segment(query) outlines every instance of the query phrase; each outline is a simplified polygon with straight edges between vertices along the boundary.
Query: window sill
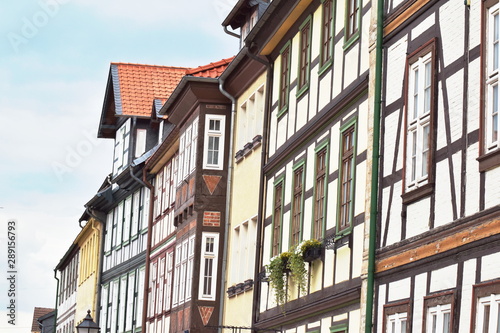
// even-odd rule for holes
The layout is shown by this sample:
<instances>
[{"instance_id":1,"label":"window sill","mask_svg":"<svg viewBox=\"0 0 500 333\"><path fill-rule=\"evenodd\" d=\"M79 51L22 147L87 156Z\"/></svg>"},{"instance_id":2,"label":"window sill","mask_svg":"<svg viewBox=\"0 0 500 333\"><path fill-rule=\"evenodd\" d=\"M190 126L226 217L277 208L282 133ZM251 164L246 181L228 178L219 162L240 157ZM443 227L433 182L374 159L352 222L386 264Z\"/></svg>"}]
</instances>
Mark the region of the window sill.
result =
<instances>
[{"instance_id":1,"label":"window sill","mask_svg":"<svg viewBox=\"0 0 500 333\"><path fill-rule=\"evenodd\" d=\"M331 59L324 63L320 68L318 72L318 75L321 76L325 73L327 72L327 70L331 68L333 63L333 59L331 57Z\"/></svg>"},{"instance_id":2,"label":"window sill","mask_svg":"<svg viewBox=\"0 0 500 333\"><path fill-rule=\"evenodd\" d=\"M409 204L417 201L433 193L434 189L434 183L428 183L426 184L411 190L401 195L403 202L403 204Z\"/></svg>"},{"instance_id":3,"label":"window sill","mask_svg":"<svg viewBox=\"0 0 500 333\"><path fill-rule=\"evenodd\" d=\"M360 34L359 30L351 36L350 37L349 39L346 39L343 47L343 50L346 51L359 39ZM345 29L344 30L345 32Z\"/></svg>"},{"instance_id":4,"label":"window sill","mask_svg":"<svg viewBox=\"0 0 500 333\"><path fill-rule=\"evenodd\" d=\"M287 114L288 109L288 105L285 106L281 109L279 110L277 114L277 118L280 119L286 112Z\"/></svg>"},{"instance_id":5,"label":"window sill","mask_svg":"<svg viewBox=\"0 0 500 333\"><path fill-rule=\"evenodd\" d=\"M485 154L477 158L477 160L479 163L479 172L482 172L487 171L496 167L500 166L500 149L497 149L493 151Z\"/></svg>"},{"instance_id":6,"label":"window sill","mask_svg":"<svg viewBox=\"0 0 500 333\"><path fill-rule=\"evenodd\" d=\"M303 87L299 89L297 93L296 92L296 96L297 100L304 96L305 94L309 89L309 82L305 83Z\"/></svg>"}]
</instances>

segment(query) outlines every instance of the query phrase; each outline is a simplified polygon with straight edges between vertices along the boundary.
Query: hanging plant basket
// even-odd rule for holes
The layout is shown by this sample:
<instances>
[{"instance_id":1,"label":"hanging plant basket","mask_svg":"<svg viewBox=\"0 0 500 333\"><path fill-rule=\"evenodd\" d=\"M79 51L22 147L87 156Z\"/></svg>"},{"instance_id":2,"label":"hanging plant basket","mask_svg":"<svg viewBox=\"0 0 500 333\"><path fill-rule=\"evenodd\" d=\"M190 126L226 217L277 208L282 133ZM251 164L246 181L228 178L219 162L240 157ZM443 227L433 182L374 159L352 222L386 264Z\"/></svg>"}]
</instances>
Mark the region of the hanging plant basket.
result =
<instances>
[{"instance_id":1,"label":"hanging plant basket","mask_svg":"<svg viewBox=\"0 0 500 333\"><path fill-rule=\"evenodd\" d=\"M314 261L315 260L320 258L322 254L322 248L320 247L315 247L311 248L308 248L305 252L304 250L303 257L305 262L309 262L310 263Z\"/></svg>"}]
</instances>

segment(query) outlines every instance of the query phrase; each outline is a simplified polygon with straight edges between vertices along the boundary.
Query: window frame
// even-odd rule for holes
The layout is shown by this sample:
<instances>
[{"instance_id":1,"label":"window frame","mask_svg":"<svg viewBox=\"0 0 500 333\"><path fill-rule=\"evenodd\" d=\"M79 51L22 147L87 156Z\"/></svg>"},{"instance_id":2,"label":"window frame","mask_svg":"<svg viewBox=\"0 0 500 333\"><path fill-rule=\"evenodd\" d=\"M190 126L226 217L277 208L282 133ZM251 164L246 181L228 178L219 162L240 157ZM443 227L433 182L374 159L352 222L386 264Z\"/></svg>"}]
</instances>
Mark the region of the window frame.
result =
<instances>
[{"instance_id":1,"label":"window frame","mask_svg":"<svg viewBox=\"0 0 500 333\"><path fill-rule=\"evenodd\" d=\"M329 140L325 140L324 142L318 145L315 149L315 164L314 168L315 172L314 176L313 199L313 212L311 228L311 234L314 238L319 240L324 237L326 227L327 211L328 182L329 170L330 142ZM317 210L318 202L317 198L318 192L317 188L318 186L318 181L321 177L323 180L323 191L321 200L322 202L322 208L321 221L322 222L318 223L318 217ZM318 160L319 154L324 152L324 169L321 174L318 175ZM317 226L321 224L321 229L318 233Z\"/></svg>"},{"instance_id":2,"label":"window frame","mask_svg":"<svg viewBox=\"0 0 500 333\"><path fill-rule=\"evenodd\" d=\"M210 114L206 114L205 117L204 151L203 164L203 169L218 170L223 170L224 166L224 157L225 125L226 115ZM211 137L219 138L219 146L217 150L218 156L216 163L209 163L208 158L209 142ZM219 121L220 123L220 130L210 130L210 120Z\"/></svg>"},{"instance_id":3,"label":"window frame","mask_svg":"<svg viewBox=\"0 0 500 333\"><path fill-rule=\"evenodd\" d=\"M305 189L306 163L306 159L302 159L294 165L292 169L293 174L292 183L292 200L291 205L290 224L289 228L290 228L289 242L290 246L294 246L299 244L302 240L303 236L304 205ZM298 186L296 178L299 171L301 172L300 177L301 179L300 186ZM296 196L299 196L298 200L301 202L297 205ZM296 221L296 216L298 216L298 221ZM295 235L297 235L297 239L295 240Z\"/></svg>"},{"instance_id":4,"label":"window frame","mask_svg":"<svg viewBox=\"0 0 500 333\"><path fill-rule=\"evenodd\" d=\"M204 300L215 301L217 296L217 283L218 269L219 233L213 232L202 232L202 236L200 256L200 261L199 291L199 295L198 300ZM206 261L207 259L211 259L213 264L212 268L210 284L210 293L206 294L204 290L205 281L206 275L205 277ZM206 252L207 239L212 238L214 239L213 248L213 252Z\"/></svg>"},{"instance_id":5,"label":"window frame","mask_svg":"<svg viewBox=\"0 0 500 333\"><path fill-rule=\"evenodd\" d=\"M328 68L330 68L333 62L333 55L334 47L333 49L334 42L335 29L336 9L336 1L332 0L321 0L322 4L321 30L320 47L320 66L318 74L320 75L324 73ZM324 52L326 48L329 52ZM325 13L329 13L328 17ZM327 7L329 3L330 8Z\"/></svg>"},{"instance_id":6,"label":"window frame","mask_svg":"<svg viewBox=\"0 0 500 333\"><path fill-rule=\"evenodd\" d=\"M481 299L488 298L495 294L499 301L500 304L500 280L496 280L490 281L473 285L472 307L471 312L471 332L482 332L482 327L477 328L476 325L479 321L479 325L483 321L479 319L479 315L482 313L478 307Z\"/></svg>"},{"instance_id":7,"label":"window frame","mask_svg":"<svg viewBox=\"0 0 500 333\"><path fill-rule=\"evenodd\" d=\"M500 125L500 116L498 113L498 100L499 68L489 68L494 58L491 43L492 33L492 16L499 14L499 2L496 0L487 0L482 2L481 43L482 47L481 62L481 96L485 96L480 107L480 146L478 159L479 163L479 171L483 172L500 165L500 131L498 132L496 140L492 140L491 135L491 120L493 113L489 105L493 104L491 90L495 85L497 90L497 132Z\"/></svg>"},{"instance_id":8,"label":"window frame","mask_svg":"<svg viewBox=\"0 0 500 333\"><path fill-rule=\"evenodd\" d=\"M309 88L310 82L311 53L312 29L313 28L312 21L312 15L309 15L304 22L300 25L299 30L299 55L298 68L297 89L298 89L296 94L297 98L301 97ZM306 45L302 44L306 41Z\"/></svg>"},{"instance_id":9,"label":"window frame","mask_svg":"<svg viewBox=\"0 0 500 333\"><path fill-rule=\"evenodd\" d=\"M428 317L430 310L436 308L441 314L448 310L449 305L450 319L450 323L449 332L454 332L454 315L455 291L446 291L427 296L424 297L423 319L422 328L424 333L428 333L428 322ZM444 311L440 309L444 307Z\"/></svg>"},{"instance_id":10,"label":"window frame","mask_svg":"<svg viewBox=\"0 0 500 333\"><path fill-rule=\"evenodd\" d=\"M435 152L435 116L437 108L436 101L438 80L437 65L436 38L429 41L408 56L406 62L404 109L404 124L403 177L402 192L403 203L411 203L433 192L434 184L434 176L435 168L434 164ZM415 85L409 81L412 81L411 69L414 64L424 64L428 56L431 74L430 76L431 82L429 87L430 91L430 96L429 111L412 120L411 125L409 120L410 106L415 105L410 101L411 88ZM417 142L424 137L418 134L422 132L424 125L429 127L428 139L427 162L427 175L411 180L410 177L411 169L409 156L411 156L409 135L411 131L417 135ZM423 154L423 147L415 146L416 160L415 169L422 168L421 155L419 161L418 156ZM425 69L425 67L419 68L419 71ZM425 101L419 99L422 104Z\"/></svg>"},{"instance_id":11,"label":"window frame","mask_svg":"<svg viewBox=\"0 0 500 333\"><path fill-rule=\"evenodd\" d=\"M346 50L357 40L358 40L360 36L361 22L361 13L362 9L361 7L362 3L361 0L345 0L345 8L344 31L344 44L343 49ZM351 22L353 23L355 19L357 29L351 32L350 30L351 26ZM351 12L351 4L355 4L354 13ZM354 17L354 20L352 21L351 20L351 17Z\"/></svg>"},{"instance_id":12,"label":"window frame","mask_svg":"<svg viewBox=\"0 0 500 333\"><path fill-rule=\"evenodd\" d=\"M289 40L283 47L280 51L280 63L278 76L279 76L278 110L277 117L279 118L288 111L290 90L290 72L292 44Z\"/></svg>"},{"instance_id":13,"label":"window frame","mask_svg":"<svg viewBox=\"0 0 500 333\"><path fill-rule=\"evenodd\" d=\"M386 333L390 331L388 331L388 326L393 316L398 315L404 314L406 321L406 333L410 333L411 331L412 313L411 308L411 304L410 300L404 300L402 301L398 301L393 303L385 304L383 310L383 315L382 332ZM401 319L399 315L396 319Z\"/></svg>"},{"instance_id":14,"label":"window frame","mask_svg":"<svg viewBox=\"0 0 500 333\"><path fill-rule=\"evenodd\" d=\"M285 185L285 177L286 176L282 175L275 180L273 186L273 201L272 224L271 247L271 252L270 250L271 258L281 253L283 239L282 235L283 231L282 225L283 226L284 193ZM280 192L281 198L279 209L279 224L280 225L276 226L276 212L278 207L276 200L276 193ZM276 235L278 229L280 235ZM279 187L280 191L278 191ZM278 240L278 242L275 241Z\"/></svg>"},{"instance_id":15,"label":"window frame","mask_svg":"<svg viewBox=\"0 0 500 333\"><path fill-rule=\"evenodd\" d=\"M358 127L357 117L353 117L350 121L346 122L340 129L339 151L338 186L337 221L336 226L336 235L339 237L348 234L352 231L354 216L356 173L357 141L357 125ZM343 171L345 162L347 159L351 159L350 172L350 177L351 187L349 195L348 222L346 225L342 225L342 209L344 198L342 189L344 173ZM345 135L350 132L352 133L352 150L348 156L344 156L344 152L343 148L345 140Z\"/></svg>"}]
</instances>

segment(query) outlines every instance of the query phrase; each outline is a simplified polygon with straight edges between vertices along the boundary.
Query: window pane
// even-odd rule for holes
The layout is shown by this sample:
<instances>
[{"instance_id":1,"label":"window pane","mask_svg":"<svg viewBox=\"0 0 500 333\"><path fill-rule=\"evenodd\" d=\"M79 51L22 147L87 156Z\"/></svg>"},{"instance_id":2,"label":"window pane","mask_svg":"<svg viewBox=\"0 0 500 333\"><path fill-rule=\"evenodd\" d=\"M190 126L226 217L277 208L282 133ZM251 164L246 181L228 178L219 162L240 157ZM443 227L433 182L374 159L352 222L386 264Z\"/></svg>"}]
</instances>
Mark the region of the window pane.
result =
<instances>
[{"instance_id":1,"label":"window pane","mask_svg":"<svg viewBox=\"0 0 500 333\"><path fill-rule=\"evenodd\" d=\"M414 81L413 104L413 118L411 119L416 119L418 115L418 90L419 84L418 86L419 77L419 73L418 68L414 70Z\"/></svg>"},{"instance_id":2,"label":"window pane","mask_svg":"<svg viewBox=\"0 0 500 333\"><path fill-rule=\"evenodd\" d=\"M442 332L445 333L449 333L450 321L450 313L444 313L443 316L443 327Z\"/></svg>"},{"instance_id":3,"label":"window pane","mask_svg":"<svg viewBox=\"0 0 500 333\"><path fill-rule=\"evenodd\" d=\"M411 164L411 181L414 181L416 178L416 163L417 143L417 135L416 131L413 131L411 141L412 139L412 145Z\"/></svg>"},{"instance_id":4,"label":"window pane","mask_svg":"<svg viewBox=\"0 0 500 333\"><path fill-rule=\"evenodd\" d=\"M406 333L406 329L407 323L406 319L404 319L401 321L401 325L400 332L402 333Z\"/></svg>"},{"instance_id":5,"label":"window pane","mask_svg":"<svg viewBox=\"0 0 500 333\"><path fill-rule=\"evenodd\" d=\"M217 120L211 119L209 123L209 130L214 131L220 131L220 120Z\"/></svg>"},{"instance_id":6,"label":"window pane","mask_svg":"<svg viewBox=\"0 0 500 333\"><path fill-rule=\"evenodd\" d=\"M425 64L425 80L424 101L424 113L428 113L430 111L431 97L431 63L429 62Z\"/></svg>"},{"instance_id":7,"label":"window pane","mask_svg":"<svg viewBox=\"0 0 500 333\"><path fill-rule=\"evenodd\" d=\"M496 329L496 333L500 333L500 304L498 303L496 303L497 313L497 318Z\"/></svg>"},{"instance_id":8,"label":"window pane","mask_svg":"<svg viewBox=\"0 0 500 333\"><path fill-rule=\"evenodd\" d=\"M493 70L494 70L498 69L499 57L499 14L497 13L494 17L494 21L493 44L494 44L493 49Z\"/></svg>"},{"instance_id":9,"label":"window pane","mask_svg":"<svg viewBox=\"0 0 500 333\"><path fill-rule=\"evenodd\" d=\"M497 141L498 139L498 84L497 84L492 87L493 88L492 97L492 125L492 141Z\"/></svg>"},{"instance_id":10,"label":"window pane","mask_svg":"<svg viewBox=\"0 0 500 333\"><path fill-rule=\"evenodd\" d=\"M423 128L423 132L422 153L422 166L421 173L422 177L426 176L428 173L428 162L429 144L430 142L429 137L429 133L430 127L431 126L427 125Z\"/></svg>"},{"instance_id":11,"label":"window pane","mask_svg":"<svg viewBox=\"0 0 500 333\"><path fill-rule=\"evenodd\" d=\"M432 333L436 333L437 321L437 316L438 315L434 314L432 316L431 323L432 321L431 331Z\"/></svg>"}]
</instances>

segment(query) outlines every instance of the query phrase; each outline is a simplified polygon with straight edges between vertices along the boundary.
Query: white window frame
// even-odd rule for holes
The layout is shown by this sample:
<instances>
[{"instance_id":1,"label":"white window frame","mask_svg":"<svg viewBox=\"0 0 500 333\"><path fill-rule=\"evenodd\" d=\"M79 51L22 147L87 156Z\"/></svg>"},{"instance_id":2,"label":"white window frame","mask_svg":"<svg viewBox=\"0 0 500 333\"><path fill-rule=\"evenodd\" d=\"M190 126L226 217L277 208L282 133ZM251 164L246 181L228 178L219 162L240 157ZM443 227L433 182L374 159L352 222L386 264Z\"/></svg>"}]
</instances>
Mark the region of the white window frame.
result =
<instances>
[{"instance_id":1,"label":"white window frame","mask_svg":"<svg viewBox=\"0 0 500 333\"><path fill-rule=\"evenodd\" d=\"M145 271L145 266L144 266L139 269L138 280L137 278L138 281L136 285L137 301L137 311L135 311L135 327L136 329L142 327L143 301L144 303L144 293Z\"/></svg>"},{"instance_id":2,"label":"white window frame","mask_svg":"<svg viewBox=\"0 0 500 333\"><path fill-rule=\"evenodd\" d=\"M386 333L406 333L406 330L408 317L406 312L402 313L396 313L388 316L387 319L386 329Z\"/></svg>"},{"instance_id":3,"label":"white window frame","mask_svg":"<svg viewBox=\"0 0 500 333\"><path fill-rule=\"evenodd\" d=\"M139 157L141 156L145 153L146 149L147 130L145 129L137 129L136 132L136 142L135 157Z\"/></svg>"},{"instance_id":4,"label":"white window frame","mask_svg":"<svg viewBox=\"0 0 500 333\"><path fill-rule=\"evenodd\" d=\"M195 234L188 239L188 245L187 266L186 288L186 298L185 296L186 302L190 300L192 295L191 294L193 275L194 256L195 238Z\"/></svg>"},{"instance_id":5,"label":"white window frame","mask_svg":"<svg viewBox=\"0 0 500 333\"><path fill-rule=\"evenodd\" d=\"M427 184L429 179L430 147L431 120L433 80L432 55L432 51L429 52L419 57L416 62L412 63L409 68L407 99L408 101L407 112L406 177L406 189L409 190ZM423 80L421 73L423 73Z\"/></svg>"},{"instance_id":6,"label":"white window frame","mask_svg":"<svg viewBox=\"0 0 500 333\"><path fill-rule=\"evenodd\" d=\"M499 87L498 83L499 71L499 54L500 50L499 41L499 3L497 3L488 9L487 18L487 37L486 50L487 54L486 87L485 127L486 131L486 152L488 152L500 148L500 134L499 130L500 122L500 116L498 112L499 104ZM495 127L496 131L493 130Z\"/></svg>"},{"instance_id":7,"label":"white window frame","mask_svg":"<svg viewBox=\"0 0 500 333\"><path fill-rule=\"evenodd\" d=\"M204 169L221 170L223 169L224 161L224 156L225 124L225 116L221 115L207 114L205 118L204 150L203 167ZM219 138L219 146L217 150L218 156L216 163L209 163L208 159L209 155L208 152L209 148L209 144L210 138ZM210 121L219 121L220 125L219 130L210 130Z\"/></svg>"},{"instance_id":8,"label":"white window frame","mask_svg":"<svg viewBox=\"0 0 500 333\"><path fill-rule=\"evenodd\" d=\"M167 257L166 278L166 287L164 291L165 295L164 296L165 310L169 310L171 307L172 293L173 261L173 252L168 252L166 257Z\"/></svg>"},{"instance_id":9,"label":"white window frame","mask_svg":"<svg viewBox=\"0 0 500 333\"><path fill-rule=\"evenodd\" d=\"M500 294L491 294L484 297L479 298L478 301L476 323L475 331L473 332L479 333L490 332L494 333L498 332L500 321L499 315L500 309ZM485 308L489 308L488 319L489 317L488 323L485 323ZM483 329L488 328L485 330Z\"/></svg>"},{"instance_id":10,"label":"white window frame","mask_svg":"<svg viewBox=\"0 0 500 333\"><path fill-rule=\"evenodd\" d=\"M127 119L117 131L115 135L115 144L113 164L113 175L117 175L121 171L127 166L128 162L130 130L130 126L131 120Z\"/></svg>"},{"instance_id":11,"label":"white window frame","mask_svg":"<svg viewBox=\"0 0 500 333\"><path fill-rule=\"evenodd\" d=\"M216 297L216 291L218 260L219 237L219 233L205 232L202 233L201 252L200 274L199 279L199 294L198 298L201 300L206 300L215 301ZM213 239L213 246L212 251L207 251L207 242L209 239ZM207 262L211 262L212 268L211 272L207 272L208 275L204 273L207 268ZM209 286L209 291L205 290L205 285Z\"/></svg>"},{"instance_id":12,"label":"white window frame","mask_svg":"<svg viewBox=\"0 0 500 333\"><path fill-rule=\"evenodd\" d=\"M450 329L452 317L451 310L451 304L441 304L434 306L427 309L426 333L434 332L437 333L451 333ZM445 329L444 324L444 318L446 314L449 314L449 320L450 320L448 329ZM437 330L433 331L433 322L432 317L436 315L436 329Z\"/></svg>"}]
</instances>

